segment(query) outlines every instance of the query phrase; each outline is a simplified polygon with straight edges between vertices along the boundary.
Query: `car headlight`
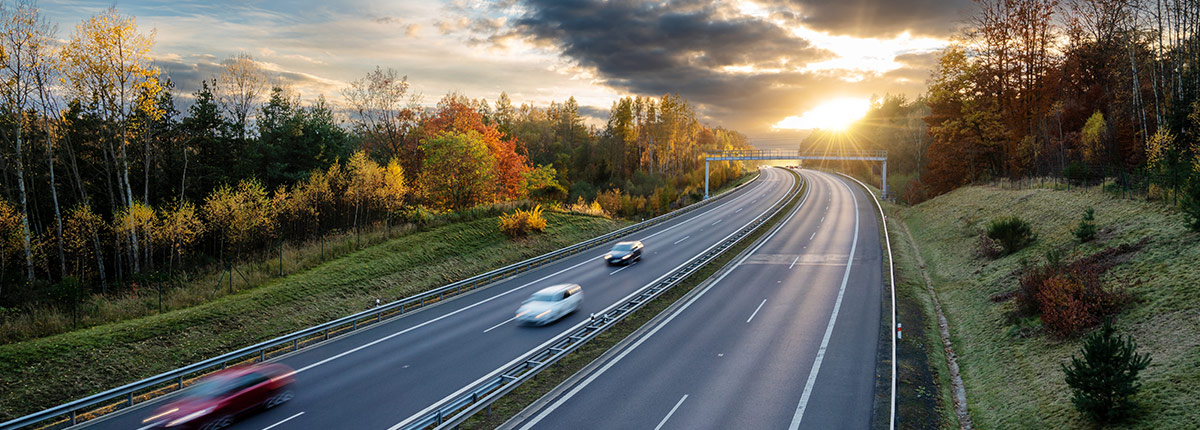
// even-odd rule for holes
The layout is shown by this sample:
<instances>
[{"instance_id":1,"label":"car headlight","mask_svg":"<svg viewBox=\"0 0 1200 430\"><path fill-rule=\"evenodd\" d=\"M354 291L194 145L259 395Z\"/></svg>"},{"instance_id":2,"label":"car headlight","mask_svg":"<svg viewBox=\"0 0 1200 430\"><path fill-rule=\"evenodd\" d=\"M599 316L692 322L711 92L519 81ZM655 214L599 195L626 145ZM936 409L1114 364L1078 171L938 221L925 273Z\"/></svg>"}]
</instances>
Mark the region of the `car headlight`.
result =
<instances>
[{"instance_id":1,"label":"car headlight","mask_svg":"<svg viewBox=\"0 0 1200 430\"><path fill-rule=\"evenodd\" d=\"M612 257L612 255L610 254L606 254L604 257L604 259L611 259Z\"/></svg>"},{"instance_id":2,"label":"car headlight","mask_svg":"<svg viewBox=\"0 0 1200 430\"><path fill-rule=\"evenodd\" d=\"M622 260L627 259L632 255L630 254L626 254L625 256L621 257Z\"/></svg>"},{"instance_id":3,"label":"car headlight","mask_svg":"<svg viewBox=\"0 0 1200 430\"><path fill-rule=\"evenodd\" d=\"M547 310L541 313L536 316L537 319L540 319L546 316L551 313L551 310Z\"/></svg>"},{"instance_id":4,"label":"car headlight","mask_svg":"<svg viewBox=\"0 0 1200 430\"><path fill-rule=\"evenodd\" d=\"M208 408L189 414L177 419L170 422L165 426L171 427L186 423L188 422L204 416L211 412L213 408Z\"/></svg>"}]
</instances>

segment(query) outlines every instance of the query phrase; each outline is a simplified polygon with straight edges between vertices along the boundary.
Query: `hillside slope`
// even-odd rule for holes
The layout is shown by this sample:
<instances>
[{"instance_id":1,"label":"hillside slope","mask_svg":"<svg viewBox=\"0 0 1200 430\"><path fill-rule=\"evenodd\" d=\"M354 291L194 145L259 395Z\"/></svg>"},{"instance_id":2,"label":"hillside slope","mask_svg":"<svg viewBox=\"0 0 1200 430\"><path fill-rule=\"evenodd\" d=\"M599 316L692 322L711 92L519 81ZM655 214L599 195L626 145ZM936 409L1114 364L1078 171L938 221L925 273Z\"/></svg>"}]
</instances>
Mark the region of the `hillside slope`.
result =
<instances>
[{"instance_id":1,"label":"hillside slope","mask_svg":"<svg viewBox=\"0 0 1200 430\"><path fill-rule=\"evenodd\" d=\"M1042 189L1014 191L977 186L966 187L913 207L896 209L896 214L907 223L925 260L948 319L965 384L971 416L977 428L1089 428L1089 424L1072 408L1060 365L1080 349L1080 339L1057 340L1035 325L1018 331L1005 315L1015 305L1010 301L993 301L992 297L1015 290L1022 261L1039 262L1047 250L1062 249L1072 260L1111 247L1147 240L1147 244L1128 261L1107 272L1106 279L1141 280L1130 290L1137 299L1118 316L1118 331L1136 337L1140 351L1150 353L1154 362L1143 372L1141 402L1145 412L1122 428L1193 428L1200 419L1200 265L1200 236L1186 229L1184 215L1160 203L1115 199L1094 189L1081 191ZM1010 256L991 261L975 255L977 233L990 219L1016 214L1029 222L1039 237L1035 244ZM1072 232L1086 207L1095 207L1097 239L1085 245L1076 245Z\"/></svg>"}]
</instances>

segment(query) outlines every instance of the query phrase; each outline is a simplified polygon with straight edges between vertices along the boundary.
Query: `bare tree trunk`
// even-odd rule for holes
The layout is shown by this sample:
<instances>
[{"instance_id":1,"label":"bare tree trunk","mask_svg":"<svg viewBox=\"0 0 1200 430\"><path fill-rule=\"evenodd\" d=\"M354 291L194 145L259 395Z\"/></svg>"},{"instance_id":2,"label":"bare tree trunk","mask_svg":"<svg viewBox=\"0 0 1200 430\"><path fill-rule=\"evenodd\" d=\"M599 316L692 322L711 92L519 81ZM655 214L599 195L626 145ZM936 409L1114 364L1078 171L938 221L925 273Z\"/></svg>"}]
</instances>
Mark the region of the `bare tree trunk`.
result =
<instances>
[{"instance_id":1,"label":"bare tree trunk","mask_svg":"<svg viewBox=\"0 0 1200 430\"><path fill-rule=\"evenodd\" d=\"M29 225L29 221L27 203L27 195L24 176L23 161L23 145L22 138L23 118L24 112L17 112L17 124L15 137L16 147L16 168L18 183L19 197L21 208L21 219L24 249L27 272L27 282L34 282L34 269L31 248L31 233Z\"/></svg>"}]
</instances>

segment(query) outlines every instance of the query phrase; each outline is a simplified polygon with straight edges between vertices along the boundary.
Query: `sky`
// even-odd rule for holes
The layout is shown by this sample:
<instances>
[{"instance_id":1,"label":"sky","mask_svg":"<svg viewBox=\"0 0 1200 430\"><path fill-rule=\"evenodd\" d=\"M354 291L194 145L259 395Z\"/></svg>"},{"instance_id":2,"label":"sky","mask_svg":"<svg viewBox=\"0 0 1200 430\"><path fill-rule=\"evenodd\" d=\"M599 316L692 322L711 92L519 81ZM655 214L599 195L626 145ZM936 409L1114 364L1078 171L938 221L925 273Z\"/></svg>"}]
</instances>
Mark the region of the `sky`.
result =
<instances>
[{"instance_id":1,"label":"sky","mask_svg":"<svg viewBox=\"0 0 1200 430\"><path fill-rule=\"evenodd\" d=\"M222 61L239 54L249 54L266 72L310 100L321 94L335 104L343 101L340 91L378 66L404 74L425 105L432 105L449 92L494 101L503 90L515 102L542 106L574 96L593 124L602 124L613 101L624 96L655 96L675 92L690 101L707 124L742 131L760 148L793 146L811 128L833 128L864 109L871 97L890 93L914 96L923 92L938 51L949 43L970 7L971 0L765 0L744 1L520 0L337 1L293 0L124 1L42 0L39 5L47 18L59 26L59 38L68 38L79 22L114 5L121 14L134 16L140 31L156 34L152 55L158 67L172 78L183 101L205 79L218 74Z\"/></svg>"}]
</instances>

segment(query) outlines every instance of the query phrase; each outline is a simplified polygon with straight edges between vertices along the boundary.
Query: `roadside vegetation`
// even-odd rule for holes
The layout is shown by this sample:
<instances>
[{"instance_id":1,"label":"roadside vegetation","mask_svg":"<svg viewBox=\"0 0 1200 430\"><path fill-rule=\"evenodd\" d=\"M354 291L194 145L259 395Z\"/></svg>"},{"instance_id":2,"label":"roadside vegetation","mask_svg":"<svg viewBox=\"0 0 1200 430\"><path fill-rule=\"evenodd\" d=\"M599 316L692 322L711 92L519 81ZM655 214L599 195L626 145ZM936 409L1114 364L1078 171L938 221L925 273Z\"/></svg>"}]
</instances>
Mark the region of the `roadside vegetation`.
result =
<instances>
[{"instance_id":1,"label":"roadside vegetation","mask_svg":"<svg viewBox=\"0 0 1200 430\"><path fill-rule=\"evenodd\" d=\"M593 216L546 211L546 233L512 240L499 231L494 214L472 221L459 222L415 232L371 246L301 272L267 282L257 288L226 295L198 305L154 315L21 342L0 345L0 422L47 407L137 380L309 326L373 307L378 299L384 303L590 238L626 225L625 221Z\"/></svg>"},{"instance_id":2,"label":"roadside vegetation","mask_svg":"<svg viewBox=\"0 0 1200 430\"><path fill-rule=\"evenodd\" d=\"M1113 318L1116 336L1136 338L1137 352L1153 359L1139 372L1141 392L1129 398L1132 403L1119 426L1138 429L1187 428L1200 419L1200 374L1194 370L1200 356L1200 272L1194 263L1200 256L1200 242L1189 228L1186 214L1154 202L1115 199L1095 188L1068 190L1040 189L1010 191L986 186L967 186L912 207L893 206L890 210L910 228L946 315L965 384L971 418L976 428L1091 428L1096 422L1075 409L1063 368L1105 318ZM1037 232L1037 241L1009 255L992 258L970 250L977 247L978 236L991 218L1018 214ZM1092 239L1082 242L1079 233L1081 222L1095 224ZM904 273L912 269L911 262L897 265Z\"/></svg>"}]
</instances>

